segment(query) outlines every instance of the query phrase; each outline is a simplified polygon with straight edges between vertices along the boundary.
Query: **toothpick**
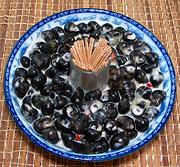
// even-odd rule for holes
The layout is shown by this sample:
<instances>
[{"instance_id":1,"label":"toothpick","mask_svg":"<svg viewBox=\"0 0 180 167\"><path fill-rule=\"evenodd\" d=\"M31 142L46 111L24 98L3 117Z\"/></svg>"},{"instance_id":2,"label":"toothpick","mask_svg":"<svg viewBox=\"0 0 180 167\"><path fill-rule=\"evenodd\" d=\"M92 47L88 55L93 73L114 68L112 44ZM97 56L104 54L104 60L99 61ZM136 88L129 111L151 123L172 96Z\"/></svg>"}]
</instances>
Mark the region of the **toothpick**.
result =
<instances>
[{"instance_id":1,"label":"toothpick","mask_svg":"<svg viewBox=\"0 0 180 167\"><path fill-rule=\"evenodd\" d=\"M93 61L92 66L94 66L95 67L101 59L103 59L106 54L107 53L111 50L108 48L104 48L100 54L99 52L99 56ZM103 55L104 55L104 56L103 57Z\"/></svg>"},{"instance_id":2,"label":"toothpick","mask_svg":"<svg viewBox=\"0 0 180 167\"><path fill-rule=\"evenodd\" d=\"M111 47L108 45L107 40L100 38L98 42L94 43L95 39L94 38L90 38L89 41L86 37L85 40L80 40L75 42L71 48L70 51L72 53L73 59L73 63L79 67L80 69L88 71L97 71L101 69L107 65L110 60L110 58L109 58L112 52Z\"/></svg>"}]
</instances>

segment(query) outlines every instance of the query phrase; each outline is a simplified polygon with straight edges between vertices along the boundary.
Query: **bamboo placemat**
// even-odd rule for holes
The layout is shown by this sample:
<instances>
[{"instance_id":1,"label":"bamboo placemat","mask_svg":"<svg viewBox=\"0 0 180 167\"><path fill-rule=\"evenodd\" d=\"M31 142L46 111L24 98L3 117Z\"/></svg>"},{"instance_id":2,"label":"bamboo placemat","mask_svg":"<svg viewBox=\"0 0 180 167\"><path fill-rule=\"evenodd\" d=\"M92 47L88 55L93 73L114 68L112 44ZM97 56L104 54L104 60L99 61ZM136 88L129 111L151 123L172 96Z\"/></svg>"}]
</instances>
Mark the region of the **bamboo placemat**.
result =
<instances>
[{"instance_id":1,"label":"bamboo placemat","mask_svg":"<svg viewBox=\"0 0 180 167\"><path fill-rule=\"evenodd\" d=\"M173 62L177 76L177 92L179 92L180 86L180 81L179 77L180 73L180 0L0 0L0 105L1 109L0 116L0 166L10 167L21 166L34 166L41 167L50 166L56 166L65 167L69 166L76 167L83 167L87 166L92 167L107 167L111 166L118 167L130 167L134 166L143 167L158 167L162 166L175 167L180 167L180 106L180 97L178 94L177 97L173 113L163 131L150 143L140 150L126 157L112 161L97 163L89 163L66 160L48 153L32 143L17 127L15 123L12 119L5 104L3 92L3 75L6 62L10 52L15 43L22 34L30 27L45 17L64 10L68 9L86 7L93 7L111 10L122 13L138 21L151 30L165 46L169 53Z\"/></svg>"}]
</instances>

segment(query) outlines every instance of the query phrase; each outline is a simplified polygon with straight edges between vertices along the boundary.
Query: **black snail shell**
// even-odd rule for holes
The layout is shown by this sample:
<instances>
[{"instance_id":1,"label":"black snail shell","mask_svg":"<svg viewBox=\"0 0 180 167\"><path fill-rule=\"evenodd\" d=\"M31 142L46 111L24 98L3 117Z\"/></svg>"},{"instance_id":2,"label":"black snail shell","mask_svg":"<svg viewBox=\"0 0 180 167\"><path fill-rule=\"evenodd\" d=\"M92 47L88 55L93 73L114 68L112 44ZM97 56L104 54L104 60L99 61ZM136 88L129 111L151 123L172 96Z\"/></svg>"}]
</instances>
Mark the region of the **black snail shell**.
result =
<instances>
[{"instance_id":1,"label":"black snail shell","mask_svg":"<svg viewBox=\"0 0 180 167\"><path fill-rule=\"evenodd\" d=\"M130 53L130 59L137 65L141 65L145 63L146 59L146 58L143 53L142 53L138 51L134 51Z\"/></svg>"},{"instance_id":2,"label":"black snail shell","mask_svg":"<svg viewBox=\"0 0 180 167\"><path fill-rule=\"evenodd\" d=\"M94 120L98 121L102 123L106 121L107 119L106 111L103 109L101 109L99 110L94 113L93 112L93 116Z\"/></svg>"},{"instance_id":3,"label":"black snail shell","mask_svg":"<svg viewBox=\"0 0 180 167\"><path fill-rule=\"evenodd\" d=\"M117 56L116 59L117 63L118 61L119 66L123 65L127 62L127 58L124 56Z\"/></svg>"},{"instance_id":4,"label":"black snail shell","mask_svg":"<svg viewBox=\"0 0 180 167\"><path fill-rule=\"evenodd\" d=\"M138 134L137 130L133 130L131 131L123 131L124 135L125 136L130 140L131 140L137 137Z\"/></svg>"},{"instance_id":5,"label":"black snail shell","mask_svg":"<svg viewBox=\"0 0 180 167\"><path fill-rule=\"evenodd\" d=\"M44 53L43 48L44 50L44 46L46 42L42 41L44 42L40 41L42 42L37 42L36 45L36 50L34 51L30 54L30 58L31 58L35 55L40 53Z\"/></svg>"},{"instance_id":6,"label":"black snail shell","mask_svg":"<svg viewBox=\"0 0 180 167\"><path fill-rule=\"evenodd\" d=\"M33 124L33 127L36 132L41 133L46 129L54 126L53 119L51 117L47 116L43 117L41 117L35 120Z\"/></svg>"},{"instance_id":7,"label":"black snail shell","mask_svg":"<svg viewBox=\"0 0 180 167\"><path fill-rule=\"evenodd\" d=\"M135 97L135 92L136 86L134 82L130 81L126 81L124 82L123 83L123 84L120 90L120 96L121 94L122 98L127 99L130 101L132 101Z\"/></svg>"},{"instance_id":8,"label":"black snail shell","mask_svg":"<svg viewBox=\"0 0 180 167\"><path fill-rule=\"evenodd\" d=\"M22 104L27 104L31 105L31 95L24 97L24 100L23 98Z\"/></svg>"},{"instance_id":9,"label":"black snail shell","mask_svg":"<svg viewBox=\"0 0 180 167\"><path fill-rule=\"evenodd\" d=\"M115 30L123 33L123 32L127 31L122 27L116 27Z\"/></svg>"},{"instance_id":10,"label":"black snail shell","mask_svg":"<svg viewBox=\"0 0 180 167\"><path fill-rule=\"evenodd\" d=\"M40 49L42 53L47 54L51 54L56 52L58 48L58 44L56 40L50 40L45 43L43 44L42 45Z\"/></svg>"},{"instance_id":11,"label":"black snail shell","mask_svg":"<svg viewBox=\"0 0 180 167\"><path fill-rule=\"evenodd\" d=\"M127 116L119 116L117 119L118 126L124 130L129 131L134 130L135 129L135 125L134 121L131 117Z\"/></svg>"},{"instance_id":12,"label":"black snail shell","mask_svg":"<svg viewBox=\"0 0 180 167\"><path fill-rule=\"evenodd\" d=\"M14 78L12 83L15 93L17 96L17 97L22 98L25 96L29 88L29 82L22 77L17 77L15 78Z\"/></svg>"},{"instance_id":13,"label":"black snail shell","mask_svg":"<svg viewBox=\"0 0 180 167\"><path fill-rule=\"evenodd\" d=\"M166 96L166 92L161 90L156 90L152 92L152 97L151 95L149 101L150 99L150 105L153 106L157 107L158 106L162 103Z\"/></svg>"},{"instance_id":14,"label":"black snail shell","mask_svg":"<svg viewBox=\"0 0 180 167\"><path fill-rule=\"evenodd\" d=\"M69 22L64 25L64 29L66 33L77 33L79 30L77 26L72 22Z\"/></svg>"},{"instance_id":15,"label":"black snail shell","mask_svg":"<svg viewBox=\"0 0 180 167\"><path fill-rule=\"evenodd\" d=\"M134 78L135 74L136 74L136 70L137 68L135 64L128 64L122 67L124 68L121 68L125 70L123 72L122 70L123 76L124 78L128 80Z\"/></svg>"},{"instance_id":16,"label":"black snail shell","mask_svg":"<svg viewBox=\"0 0 180 167\"><path fill-rule=\"evenodd\" d=\"M98 153L102 153L108 151L109 149L109 144L106 138L103 137L93 143L93 151L91 152L98 154Z\"/></svg>"},{"instance_id":17,"label":"black snail shell","mask_svg":"<svg viewBox=\"0 0 180 167\"><path fill-rule=\"evenodd\" d=\"M55 121L55 124L56 128L64 132L69 132L71 129L71 121L69 119L61 117L57 117Z\"/></svg>"},{"instance_id":18,"label":"black snail shell","mask_svg":"<svg viewBox=\"0 0 180 167\"><path fill-rule=\"evenodd\" d=\"M64 144L66 147L71 148L72 146L72 141L75 140L76 136L75 133L71 132L62 132L61 135L62 140Z\"/></svg>"},{"instance_id":19,"label":"black snail shell","mask_svg":"<svg viewBox=\"0 0 180 167\"><path fill-rule=\"evenodd\" d=\"M138 71L137 69L135 76L135 80L139 82L140 83L147 83L148 81L148 77L147 77L145 72L144 71L139 69Z\"/></svg>"},{"instance_id":20,"label":"black snail shell","mask_svg":"<svg viewBox=\"0 0 180 167\"><path fill-rule=\"evenodd\" d=\"M68 81L64 78L62 77L61 73L58 73L53 77L52 82L54 85L62 86L62 87L66 85L66 84L70 82Z\"/></svg>"},{"instance_id":21,"label":"black snail shell","mask_svg":"<svg viewBox=\"0 0 180 167\"><path fill-rule=\"evenodd\" d=\"M71 45L75 40L75 38L70 34L65 34L63 35L58 38L58 45L63 44L63 45L67 44Z\"/></svg>"},{"instance_id":22,"label":"black snail shell","mask_svg":"<svg viewBox=\"0 0 180 167\"><path fill-rule=\"evenodd\" d=\"M64 52L66 53L59 55L61 54L57 54L57 53L52 56L51 60L51 64L56 67L60 69L64 69L69 67L70 65L70 53L68 52Z\"/></svg>"},{"instance_id":23,"label":"black snail shell","mask_svg":"<svg viewBox=\"0 0 180 167\"><path fill-rule=\"evenodd\" d=\"M150 52L151 52L152 49L151 48L147 43L140 40L136 40L133 44L133 47L134 49L139 51L144 54Z\"/></svg>"},{"instance_id":24,"label":"black snail shell","mask_svg":"<svg viewBox=\"0 0 180 167\"><path fill-rule=\"evenodd\" d=\"M51 58L51 62L52 66L58 67L59 68L60 67L59 62L61 58L61 55L57 53L53 54Z\"/></svg>"},{"instance_id":25,"label":"black snail shell","mask_svg":"<svg viewBox=\"0 0 180 167\"><path fill-rule=\"evenodd\" d=\"M86 137L91 140L94 141L96 140L101 136L103 128L100 122L96 121L91 121L93 122L90 122L88 127L85 133Z\"/></svg>"},{"instance_id":26,"label":"black snail shell","mask_svg":"<svg viewBox=\"0 0 180 167\"><path fill-rule=\"evenodd\" d=\"M118 129L117 122L114 120L106 120L104 127L104 128L107 133L114 134L116 133Z\"/></svg>"},{"instance_id":27,"label":"black snail shell","mask_svg":"<svg viewBox=\"0 0 180 167\"><path fill-rule=\"evenodd\" d=\"M125 90L132 91L134 92L136 89L136 84L132 81L124 81L123 84L122 88Z\"/></svg>"},{"instance_id":28,"label":"black snail shell","mask_svg":"<svg viewBox=\"0 0 180 167\"><path fill-rule=\"evenodd\" d=\"M109 41L109 44L113 46L117 45L119 41L120 41L123 35L123 33L119 31L115 30L110 30L112 31L109 31L105 34L105 38Z\"/></svg>"},{"instance_id":29,"label":"black snail shell","mask_svg":"<svg viewBox=\"0 0 180 167\"><path fill-rule=\"evenodd\" d=\"M98 29L94 30L94 31L90 33L90 37L97 39L99 39L101 34L101 30L99 29Z\"/></svg>"},{"instance_id":30,"label":"black snail shell","mask_svg":"<svg viewBox=\"0 0 180 167\"><path fill-rule=\"evenodd\" d=\"M97 100L92 100L94 101L89 102L89 108L92 113L94 113L103 108L103 103L102 102Z\"/></svg>"},{"instance_id":31,"label":"black snail shell","mask_svg":"<svg viewBox=\"0 0 180 167\"><path fill-rule=\"evenodd\" d=\"M141 66L141 69L147 73L148 74L152 72L153 68L151 64L148 64L147 62L145 63Z\"/></svg>"},{"instance_id":32,"label":"black snail shell","mask_svg":"<svg viewBox=\"0 0 180 167\"><path fill-rule=\"evenodd\" d=\"M92 152L92 146L90 142L87 141L89 140L83 139L82 139L78 141L74 140L72 142L71 148L73 152L85 154L88 154Z\"/></svg>"},{"instance_id":33,"label":"black snail shell","mask_svg":"<svg viewBox=\"0 0 180 167\"><path fill-rule=\"evenodd\" d=\"M131 55L130 54L134 49L132 44L128 44L127 42L119 42L119 43L116 47L116 49L120 55L121 54L127 56Z\"/></svg>"},{"instance_id":34,"label":"black snail shell","mask_svg":"<svg viewBox=\"0 0 180 167\"><path fill-rule=\"evenodd\" d=\"M70 51L70 47L72 47L70 45L61 43L61 44L58 45L57 53L60 54L60 55Z\"/></svg>"},{"instance_id":35,"label":"black snail shell","mask_svg":"<svg viewBox=\"0 0 180 167\"><path fill-rule=\"evenodd\" d=\"M37 54L33 56L31 60L31 64L38 68L40 70L42 70L48 68L49 64L50 64L49 59L50 61L50 55L46 54Z\"/></svg>"},{"instance_id":36,"label":"black snail shell","mask_svg":"<svg viewBox=\"0 0 180 167\"><path fill-rule=\"evenodd\" d=\"M100 25L96 22L94 21L90 21L87 25L87 31L85 32L90 33L98 29L100 29Z\"/></svg>"},{"instance_id":37,"label":"black snail shell","mask_svg":"<svg viewBox=\"0 0 180 167\"><path fill-rule=\"evenodd\" d=\"M83 88L82 90L79 86L73 94L71 98L71 100L74 104L78 104L81 103L84 97L84 93Z\"/></svg>"},{"instance_id":38,"label":"black snail shell","mask_svg":"<svg viewBox=\"0 0 180 167\"><path fill-rule=\"evenodd\" d=\"M149 122L153 120L157 115L159 112L160 111L156 108L151 106L147 108L146 108L143 115L142 116L142 117L146 117L149 121Z\"/></svg>"},{"instance_id":39,"label":"black snail shell","mask_svg":"<svg viewBox=\"0 0 180 167\"><path fill-rule=\"evenodd\" d=\"M130 104L128 99L124 98L123 98L119 101L118 106L118 110L120 114L126 114L130 109Z\"/></svg>"},{"instance_id":40,"label":"black snail shell","mask_svg":"<svg viewBox=\"0 0 180 167\"><path fill-rule=\"evenodd\" d=\"M40 88L40 94L44 96L47 96L54 97L53 85L50 83L46 84L41 90Z\"/></svg>"},{"instance_id":41,"label":"black snail shell","mask_svg":"<svg viewBox=\"0 0 180 167\"><path fill-rule=\"evenodd\" d=\"M109 72L109 75L108 82L109 86L111 86L113 88L117 88L121 87L123 80L124 79L122 74L118 68L117 71L113 70L112 67L112 65Z\"/></svg>"},{"instance_id":42,"label":"black snail shell","mask_svg":"<svg viewBox=\"0 0 180 167\"><path fill-rule=\"evenodd\" d=\"M136 34L130 31L125 31L123 35L125 35L123 37L125 41L126 41L130 42L135 40L136 38Z\"/></svg>"},{"instance_id":43,"label":"black snail shell","mask_svg":"<svg viewBox=\"0 0 180 167\"><path fill-rule=\"evenodd\" d=\"M70 62L65 60L65 59L61 57L58 61L57 63L59 64L57 65L59 69L65 69L70 67Z\"/></svg>"},{"instance_id":44,"label":"black snail shell","mask_svg":"<svg viewBox=\"0 0 180 167\"><path fill-rule=\"evenodd\" d=\"M112 103L108 103L108 105L106 107L106 114L109 119L113 119L117 117L118 113L118 112L114 104Z\"/></svg>"},{"instance_id":45,"label":"black snail shell","mask_svg":"<svg viewBox=\"0 0 180 167\"><path fill-rule=\"evenodd\" d=\"M42 35L45 41L47 41L51 40L55 38L55 36L54 32L50 30L47 30L43 32Z\"/></svg>"},{"instance_id":46,"label":"black snail shell","mask_svg":"<svg viewBox=\"0 0 180 167\"><path fill-rule=\"evenodd\" d=\"M80 114L77 114L72 118L71 123L72 130L75 130L73 131L77 133L81 133L83 132L87 129L89 121L89 117L86 115L82 113L78 113Z\"/></svg>"},{"instance_id":47,"label":"black snail shell","mask_svg":"<svg viewBox=\"0 0 180 167\"><path fill-rule=\"evenodd\" d=\"M52 82L54 90L55 91L58 93L59 92L64 91L68 83L68 81L63 78L61 74L62 73L58 73L53 77Z\"/></svg>"},{"instance_id":48,"label":"black snail shell","mask_svg":"<svg viewBox=\"0 0 180 167\"><path fill-rule=\"evenodd\" d=\"M145 86L143 86L139 87L136 91L136 97L141 97L145 99L149 99L152 93L152 92L151 88L149 88Z\"/></svg>"},{"instance_id":49,"label":"black snail shell","mask_svg":"<svg viewBox=\"0 0 180 167\"><path fill-rule=\"evenodd\" d=\"M34 65L32 65L27 71L27 77L31 79L38 75L38 73L40 73L39 69Z\"/></svg>"},{"instance_id":50,"label":"black snail shell","mask_svg":"<svg viewBox=\"0 0 180 167\"><path fill-rule=\"evenodd\" d=\"M17 68L15 71L15 77L22 77L26 79L27 77L27 71L23 68Z\"/></svg>"},{"instance_id":51,"label":"black snail shell","mask_svg":"<svg viewBox=\"0 0 180 167\"><path fill-rule=\"evenodd\" d=\"M55 27L50 30L54 33L54 37L57 39L59 39L57 38L61 36L64 35L65 31L64 33L64 29L58 26Z\"/></svg>"},{"instance_id":52,"label":"black snail shell","mask_svg":"<svg viewBox=\"0 0 180 167\"><path fill-rule=\"evenodd\" d=\"M148 63L152 65L154 68L158 66L158 59L159 59L157 54L154 52L147 52L145 55Z\"/></svg>"},{"instance_id":53,"label":"black snail shell","mask_svg":"<svg viewBox=\"0 0 180 167\"><path fill-rule=\"evenodd\" d=\"M54 104L52 100L47 98L48 99L43 100L41 103L41 111L43 115L53 115L54 111Z\"/></svg>"},{"instance_id":54,"label":"black snail shell","mask_svg":"<svg viewBox=\"0 0 180 167\"><path fill-rule=\"evenodd\" d=\"M32 50L29 54L29 58L31 59L34 55L41 53L41 52L38 48L34 48L33 51ZM37 44L36 42L36 47L38 47L39 45L39 47L45 43L43 42L38 42Z\"/></svg>"},{"instance_id":55,"label":"black snail shell","mask_svg":"<svg viewBox=\"0 0 180 167\"><path fill-rule=\"evenodd\" d=\"M145 132L149 127L149 122L147 118L143 117L138 117L135 119L136 129L140 132Z\"/></svg>"},{"instance_id":56,"label":"black snail shell","mask_svg":"<svg viewBox=\"0 0 180 167\"><path fill-rule=\"evenodd\" d=\"M100 89L96 89L98 90L94 90L86 93L85 96L85 101L98 100L101 98L102 93Z\"/></svg>"},{"instance_id":57,"label":"black snail shell","mask_svg":"<svg viewBox=\"0 0 180 167\"><path fill-rule=\"evenodd\" d=\"M108 83L110 87L111 85L111 88L115 89L116 87L117 89L121 87L124 77L123 79L123 75L119 74L110 74L109 76Z\"/></svg>"},{"instance_id":58,"label":"black snail shell","mask_svg":"<svg viewBox=\"0 0 180 167\"><path fill-rule=\"evenodd\" d=\"M62 55L61 53L61 58L66 62L70 62L71 58L71 53L68 51L64 52Z\"/></svg>"},{"instance_id":59,"label":"black snail shell","mask_svg":"<svg viewBox=\"0 0 180 167\"><path fill-rule=\"evenodd\" d=\"M125 55L123 51L125 51L123 50L129 46L127 42L119 42L117 46L116 47L117 52L121 55L121 54L124 55Z\"/></svg>"},{"instance_id":60,"label":"black snail shell","mask_svg":"<svg viewBox=\"0 0 180 167\"><path fill-rule=\"evenodd\" d=\"M101 97L101 101L105 102L109 101L107 102L118 102L120 99L119 95L119 91L115 89L111 89L103 92Z\"/></svg>"},{"instance_id":61,"label":"black snail shell","mask_svg":"<svg viewBox=\"0 0 180 167\"><path fill-rule=\"evenodd\" d=\"M45 73L47 76L47 77L52 78L60 71L58 68L59 67L52 66L51 67L47 69Z\"/></svg>"},{"instance_id":62,"label":"black snail shell","mask_svg":"<svg viewBox=\"0 0 180 167\"><path fill-rule=\"evenodd\" d=\"M138 98L134 100L131 106L131 110L132 114L136 117L137 116L141 116L144 112L147 106L148 106L148 102L146 101L142 98Z\"/></svg>"},{"instance_id":63,"label":"black snail shell","mask_svg":"<svg viewBox=\"0 0 180 167\"><path fill-rule=\"evenodd\" d=\"M63 109L63 115L64 115L69 118L73 118L76 114L78 114L79 111L78 110L75 105L70 103L71 104L66 105Z\"/></svg>"},{"instance_id":64,"label":"black snail shell","mask_svg":"<svg viewBox=\"0 0 180 167\"><path fill-rule=\"evenodd\" d=\"M54 108L60 110L58 109L62 109L68 102L67 98L61 95L59 95L55 97L53 101L54 103Z\"/></svg>"},{"instance_id":65,"label":"black snail shell","mask_svg":"<svg viewBox=\"0 0 180 167\"><path fill-rule=\"evenodd\" d=\"M42 104L42 100L43 100L42 96L36 94L32 96L31 100L33 105L38 109L40 109Z\"/></svg>"},{"instance_id":66,"label":"black snail shell","mask_svg":"<svg viewBox=\"0 0 180 167\"><path fill-rule=\"evenodd\" d=\"M159 86L162 82L164 78L163 74L160 72L156 70L153 70L151 74L150 75L150 81L153 86L154 87L155 87Z\"/></svg>"},{"instance_id":67,"label":"black snail shell","mask_svg":"<svg viewBox=\"0 0 180 167\"><path fill-rule=\"evenodd\" d=\"M85 114L89 116L91 115L90 107L89 104L85 103L80 103L82 104L79 104L78 108L79 106L79 110L80 112Z\"/></svg>"},{"instance_id":68,"label":"black snail shell","mask_svg":"<svg viewBox=\"0 0 180 167\"><path fill-rule=\"evenodd\" d=\"M131 100L132 102L135 97L135 91L130 90L128 89L122 88L120 91L122 98L127 99L131 102Z\"/></svg>"},{"instance_id":69,"label":"black snail shell","mask_svg":"<svg viewBox=\"0 0 180 167\"><path fill-rule=\"evenodd\" d=\"M144 42L144 43L140 49L141 52L145 54L146 53L151 52L152 49L151 48L148 44Z\"/></svg>"},{"instance_id":70,"label":"black snail shell","mask_svg":"<svg viewBox=\"0 0 180 167\"><path fill-rule=\"evenodd\" d=\"M31 83L32 87L36 90L38 90L44 86L46 82L47 78L46 75L41 72L39 73L38 74L38 75L31 79Z\"/></svg>"},{"instance_id":71,"label":"black snail shell","mask_svg":"<svg viewBox=\"0 0 180 167\"><path fill-rule=\"evenodd\" d=\"M22 103L21 110L21 111L24 117L28 122L32 123L38 116L38 111L31 106L30 104L24 103L23 105Z\"/></svg>"},{"instance_id":72,"label":"black snail shell","mask_svg":"<svg viewBox=\"0 0 180 167\"><path fill-rule=\"evenodd\" d=\"M67 98L71 98L74 93L74 90L72 86L73 85L67 84L65 85L65 89L61 91L58 92L57 90L56 93L66 96Z\"/></svg>"},{"instance_id":73,"label":"black snail shell","mask_svg":"<svg viewBox=\"0 0 180 167\"><path fill-rule=\"evenodd\" d=\"M107 23L106 23L102 25L101 28L103 34L104 34L112 30L113 28L113 26L111 24Z\"/></svg>"},{"instance_id":74,"label":"black snail shell","mask_svg":"<svg viewBox=\"0 0 180 167\"><path fill-rule=\"evenodd\" d=\"M22 56L20 59L20 61L23 67L27 68L30 67L30 58L26 57L27 56Z\"/></svg>"},{"instance_id":75,"label":"black snail shell","mask_svg":"<svg viewBox=\"0 0 180 167\"><path fill-rule=\"evenodd\" d=\"M42 135L45 139L54 144L58 142L60 140L56 129L53 127L49 127L51 128L48 128L42 131Z\"/></svg>"},{"instance_id":76,"label":"black snail shell","mask_svg":"<svg viewBox=\"0 0 180 167\"><path fill-rule=\"evenodd\" d=\"M110 140L110 145L112 150L118 150L128 145L129 143L129 139L125 136L123 132L121 132L119 133L114 135Z\"/></svg>"},{"instance_id":77,"label":"black snail shell","mask_svg":"<svg viewBox=\"0 0 180 167\"><path fill-rule=\"evenodd\" d=\"M87 29L87 24L85 23L81 23L77 25L78 28L80 33L82 34L86 33Z\"/></svg>"}]
</instances>

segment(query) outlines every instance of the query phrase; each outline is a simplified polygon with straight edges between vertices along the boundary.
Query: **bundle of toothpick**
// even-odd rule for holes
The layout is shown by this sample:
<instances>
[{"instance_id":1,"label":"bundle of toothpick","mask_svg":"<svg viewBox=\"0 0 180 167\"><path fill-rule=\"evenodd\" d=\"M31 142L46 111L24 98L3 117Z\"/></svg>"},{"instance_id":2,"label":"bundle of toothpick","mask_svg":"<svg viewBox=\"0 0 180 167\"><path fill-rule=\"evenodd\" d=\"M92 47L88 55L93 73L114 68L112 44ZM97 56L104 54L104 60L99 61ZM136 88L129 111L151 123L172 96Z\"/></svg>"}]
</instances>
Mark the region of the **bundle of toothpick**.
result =
<instances>
[{"instance_id":1,"label":"bundle of toothpick","mask_svg":"<svg viewBox=\"0 0 180 167\"><path fill-rule=\"evenodd\" d=\"M95 72L98 71L107 65L109 65L108 64L112 57L111 56L112 51L111 46L109 46L107 41L108 40L100 38L96 43L94 38L84 38L86 39L78 40L76 41L71 48L71 53L73 57L73 59L72 59L75 65L84 70L89 71Z\"/></svg>"}]
</instances>

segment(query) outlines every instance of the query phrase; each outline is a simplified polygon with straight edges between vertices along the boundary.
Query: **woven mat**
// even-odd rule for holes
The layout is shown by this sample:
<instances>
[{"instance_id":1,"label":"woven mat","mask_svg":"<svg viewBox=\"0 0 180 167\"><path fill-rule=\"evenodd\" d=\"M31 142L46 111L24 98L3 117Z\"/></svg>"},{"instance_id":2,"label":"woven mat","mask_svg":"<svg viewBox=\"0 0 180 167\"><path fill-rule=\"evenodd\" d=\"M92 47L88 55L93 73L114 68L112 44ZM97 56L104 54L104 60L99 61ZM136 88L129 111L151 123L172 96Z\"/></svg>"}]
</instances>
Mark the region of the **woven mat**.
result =
<instances>
[{"instance_id":1,"label":"woven mat","mask_svg":"<svg viewBox=\"0 0 180 167\"><path fill-rule=\"evenodd\" d=\"M38 166L56 166L65 167L69 166L76 167L83 167L87 166L92 167L110 167L108 166L121 167L125 166L128 167L136 166L147 167L158 167L162 166L175 167L180 166L180 104L180 96L177 96L175 108L167 124L160 134L150 143L140 150L126 157L112 161L97 163L91 163L71 161L53 155L43 150L34 144L21 132L12 119L5 104L3 92L3 75L6 62L10 52L15 43L22 34L30 27L40 20L54 13L68 9L86 7L91 7L107 9L122 13L138 21L151 30L162 42L169 52L175 68L177 76L177 92L179 92L180 87L179 83L180 67L180 0L0 0L0 106L1 110L0 115L0 166L10 167L21 166Z\"/></svg>"}]
</instances>

